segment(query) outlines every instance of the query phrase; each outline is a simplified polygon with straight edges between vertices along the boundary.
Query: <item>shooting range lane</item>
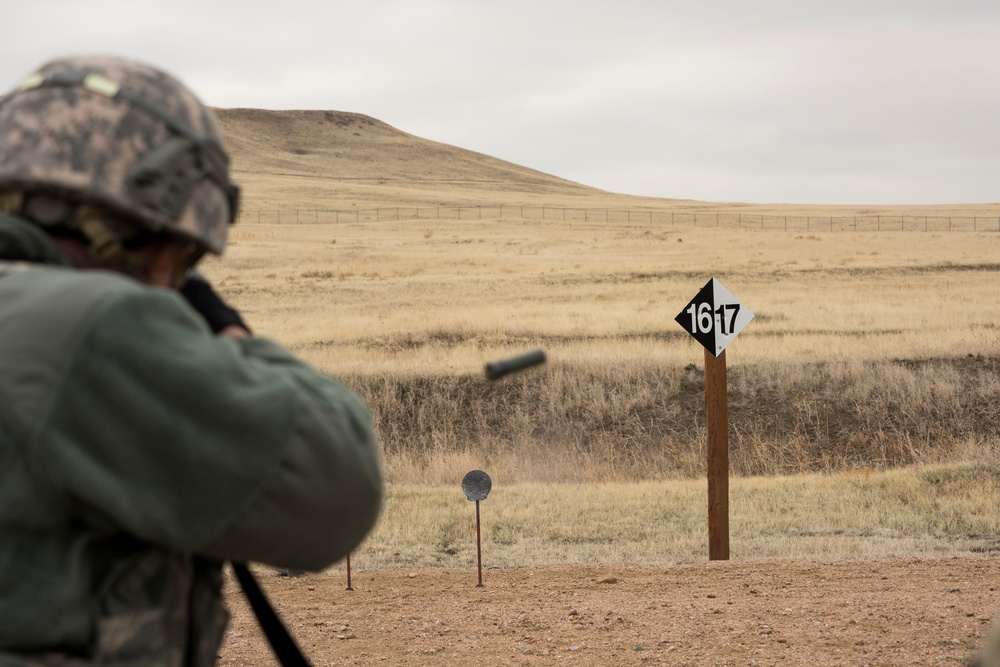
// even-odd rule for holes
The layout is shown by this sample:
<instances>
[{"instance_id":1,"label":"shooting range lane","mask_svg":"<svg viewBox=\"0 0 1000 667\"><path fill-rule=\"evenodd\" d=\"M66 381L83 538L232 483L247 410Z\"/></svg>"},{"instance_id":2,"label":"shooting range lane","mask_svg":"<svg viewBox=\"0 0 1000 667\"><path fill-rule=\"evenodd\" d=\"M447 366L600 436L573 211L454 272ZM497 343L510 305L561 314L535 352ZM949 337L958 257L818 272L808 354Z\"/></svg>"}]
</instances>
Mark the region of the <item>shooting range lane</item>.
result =
<instances>
[{"instance_id":1,"label":"shooting range lane","mask_svg":"<svg viewBox=\"0 0 1000 667\"><path fill-rule=\"evenodd\" d=\"M355 561L355 592L343 591L343 563L320 576L281 578L263 568L257 570L261 583L304 650L319 665L455 665L505 666L513 664L599 666L633 664L749 665L752 661L769 665L960 665L981 646L992 627L1000 599L1000 560L987 558L911 558L863 562L715 561L669 567L592 565L488 569L486 587L478 589L469 569L365 570L360 558ZM254 619L229 574L225 594L233 616L219 665L274 664Z\"/></svg>"}]
</instances>

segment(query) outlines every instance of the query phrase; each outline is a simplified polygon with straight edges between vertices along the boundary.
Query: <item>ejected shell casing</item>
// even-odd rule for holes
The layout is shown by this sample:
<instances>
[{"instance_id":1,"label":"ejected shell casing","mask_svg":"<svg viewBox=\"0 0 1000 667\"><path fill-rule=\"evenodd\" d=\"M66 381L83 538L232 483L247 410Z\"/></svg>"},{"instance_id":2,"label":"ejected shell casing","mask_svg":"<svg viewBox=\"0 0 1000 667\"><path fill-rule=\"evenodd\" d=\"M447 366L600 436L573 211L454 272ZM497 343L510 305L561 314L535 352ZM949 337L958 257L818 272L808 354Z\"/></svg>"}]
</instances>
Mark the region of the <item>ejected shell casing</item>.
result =
<instances>
[{"instance_id":1,"label":"ejected shell casing","mask_svg":"<svg viewBox=\"0 0 1000 667\"><path fill-rule=\"evenodd\" d=\"M488 380L496 380L508 374L526 369L530 367L544 363L546 359L545 351L538 349L527 353L506 359L492 362L485 365L485 375Z\"/></svg>"}]
</instances>

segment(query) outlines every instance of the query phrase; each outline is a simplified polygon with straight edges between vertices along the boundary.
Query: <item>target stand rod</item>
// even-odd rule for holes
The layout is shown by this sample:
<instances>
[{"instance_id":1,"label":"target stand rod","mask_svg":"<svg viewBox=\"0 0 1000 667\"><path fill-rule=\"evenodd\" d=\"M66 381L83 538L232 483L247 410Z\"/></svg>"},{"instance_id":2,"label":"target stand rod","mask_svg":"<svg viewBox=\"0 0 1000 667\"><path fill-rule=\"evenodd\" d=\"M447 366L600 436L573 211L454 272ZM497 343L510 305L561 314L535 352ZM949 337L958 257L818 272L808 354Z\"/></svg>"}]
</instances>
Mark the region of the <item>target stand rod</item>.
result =
<instances>
[{"instance_id":1,"label":"target stand rod","mask_svg":"<svg viewBox=\"0 0 1000 667\"><path fill-rule=\"evenodd\" d=\"M476 510L476 523L477 545L478 584L477 582L477 587L483 587L482 570L481 538L480 525L480 500L475 500Z\"/></svg>"}]
</instances>

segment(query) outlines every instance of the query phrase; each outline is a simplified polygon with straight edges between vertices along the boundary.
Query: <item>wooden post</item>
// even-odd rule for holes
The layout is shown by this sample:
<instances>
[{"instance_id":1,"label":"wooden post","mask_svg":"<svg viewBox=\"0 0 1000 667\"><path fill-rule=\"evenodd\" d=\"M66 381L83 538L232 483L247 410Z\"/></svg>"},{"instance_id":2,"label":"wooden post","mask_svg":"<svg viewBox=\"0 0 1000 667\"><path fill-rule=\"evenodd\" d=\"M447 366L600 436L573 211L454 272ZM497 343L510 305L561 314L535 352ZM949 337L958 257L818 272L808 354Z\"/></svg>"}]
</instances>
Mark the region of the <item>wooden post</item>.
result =
<instances>
[{"instance_id":1,"label":"wooden post","mask_svg":"<svg viewBox=\"0 0 1000 667\"><path fill-rule=\"evenodd\" d=\"M707 442L709 554L709 560L729 560L729 458L728 425L728 406L725 349L717 357L705 349L706 412Z\"/></svg>"}]
</instances>

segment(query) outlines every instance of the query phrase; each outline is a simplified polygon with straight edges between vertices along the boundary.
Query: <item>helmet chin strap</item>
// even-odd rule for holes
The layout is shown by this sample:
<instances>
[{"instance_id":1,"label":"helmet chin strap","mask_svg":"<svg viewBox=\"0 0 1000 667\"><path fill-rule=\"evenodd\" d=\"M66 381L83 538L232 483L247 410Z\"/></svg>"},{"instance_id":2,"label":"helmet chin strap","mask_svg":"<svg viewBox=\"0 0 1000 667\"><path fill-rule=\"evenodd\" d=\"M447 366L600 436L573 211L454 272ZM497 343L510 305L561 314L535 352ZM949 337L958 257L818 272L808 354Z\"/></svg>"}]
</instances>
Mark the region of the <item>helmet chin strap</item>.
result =
<instances>
[{"instance_id":1,"label":"helmet chin strap","mask_svg":"<svg viewBox=\"0 0 1000 667\"><path fill-rule=\"evenodd\" d=\"M119 239L97 211L83 204L77 209L75 225L88 240L89 244L87 251L91 259L96 262L144 282L146 281L148 271L146 265L125 249Z\"/></svg>"}]
</instances>

